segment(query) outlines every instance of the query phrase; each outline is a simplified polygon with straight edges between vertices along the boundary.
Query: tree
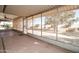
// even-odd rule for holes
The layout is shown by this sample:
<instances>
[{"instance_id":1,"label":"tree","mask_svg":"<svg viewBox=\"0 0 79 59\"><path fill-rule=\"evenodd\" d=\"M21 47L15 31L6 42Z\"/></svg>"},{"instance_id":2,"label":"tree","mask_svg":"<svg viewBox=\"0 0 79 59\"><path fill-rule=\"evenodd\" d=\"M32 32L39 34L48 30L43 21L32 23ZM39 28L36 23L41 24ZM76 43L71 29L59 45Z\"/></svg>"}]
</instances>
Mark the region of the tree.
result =
<instances>
[{"instance_id":1,"label":"tree","mask_svg":"<svg viewBox=\"0 0 79 59\"><path fill-rule=\"evenodd\" d=\"M73 18L74 18L75 14L75 12L71 11L65 11L67 12L60 13L58 16L59 20L59 24L64 24L69 25L67 27L71 26L72 22L73 19L71 20L68 19Z\"/></svg>"},{"instance_id":2,"label":"tree","mask_svg":"<svg viewBox=\"0 0 79 59\"><path fill-rule=\"evenodd\" d=\"M4 24L3 27L6 27L4 28L9 29L10 27L10 25L8 24Z\"/></svg>"},{"instance_id":3,"label":"tree","mask_svg":"<svg viewBox=\"0 0 79 59\"><path fill-rule=\"evenodd\" d=\"M45 24L44 28L46 28L46 25L51 25L50 29L51 28L54 28L54 33L56 28L55 27L55 17L50 15L50 16L45 17Z\"/></svg>"},{"instance_id":4,"label":"tree","mask_svg":"<svg viewBox=\"0 0 79 59\"><path fill-rule=\"evenodd\" d=\"M38 29L39 25L40 24L37 24L33 26L34 29Z\"/></svg>"}]
</instances>

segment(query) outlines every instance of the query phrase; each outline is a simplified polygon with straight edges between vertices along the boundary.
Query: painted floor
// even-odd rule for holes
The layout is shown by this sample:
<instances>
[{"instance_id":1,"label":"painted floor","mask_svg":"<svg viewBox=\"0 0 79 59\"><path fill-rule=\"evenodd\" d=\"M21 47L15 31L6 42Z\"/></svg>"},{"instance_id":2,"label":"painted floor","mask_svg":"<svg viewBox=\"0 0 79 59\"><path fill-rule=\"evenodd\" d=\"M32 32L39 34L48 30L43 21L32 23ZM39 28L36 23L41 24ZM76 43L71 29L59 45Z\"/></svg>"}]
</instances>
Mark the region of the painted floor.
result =
<instances>
[{"instance_id":1,"label":"painted floor","mask_svg":"<svg viewBox=\"0 0 79 59\"><path fill-rule=\"evenodd\" d=\"M38 39L36 39L27 35L23 35L20 33L18 33L14 31L2 31L4 32L0 32L0 52L13 53L69 53L72 51L67 50L57 46L47 43ZM2 45L2 41L3 39L3 43ZM4 43L4 47L3 45Z\"/></svg>"}]
</instances>

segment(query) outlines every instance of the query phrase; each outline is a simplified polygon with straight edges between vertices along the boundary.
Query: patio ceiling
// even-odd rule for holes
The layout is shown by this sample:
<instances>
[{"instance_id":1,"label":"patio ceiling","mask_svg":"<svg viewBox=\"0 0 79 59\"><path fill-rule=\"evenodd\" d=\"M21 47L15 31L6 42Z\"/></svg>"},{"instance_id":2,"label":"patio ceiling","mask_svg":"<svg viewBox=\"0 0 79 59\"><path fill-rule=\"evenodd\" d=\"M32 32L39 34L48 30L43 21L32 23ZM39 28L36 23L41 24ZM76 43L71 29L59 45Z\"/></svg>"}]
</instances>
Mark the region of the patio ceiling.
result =
<instances>
[{"instance_id":1,"label":"patio ceiling","mask_svg":"<svg viewBox=\"0 0 79 59\"><path fill-rule=\"evenodd\" d=\"M19 16L26 16L26 17L31 15L45 11L56 7L59 5L7 5L4 11L5 14L9 14ZM0 5L0 12L4 12L3 11L4 6L2 5Z\"/></svg>"},{"instance_id":2,"label":"patio ceiling","mask_svg":"<svg viewBox=\"0 0 79 59\"><path fill-rule=\"evenodd\" d=\"M57 6L58 5L7 5L6 10L5 8L5 13L11 14L19 16L27 16L40 12L53 8ZM0 12L4 11L3 10L3 6L1 4L0 8Z\"/></svg>"}]
</instances>

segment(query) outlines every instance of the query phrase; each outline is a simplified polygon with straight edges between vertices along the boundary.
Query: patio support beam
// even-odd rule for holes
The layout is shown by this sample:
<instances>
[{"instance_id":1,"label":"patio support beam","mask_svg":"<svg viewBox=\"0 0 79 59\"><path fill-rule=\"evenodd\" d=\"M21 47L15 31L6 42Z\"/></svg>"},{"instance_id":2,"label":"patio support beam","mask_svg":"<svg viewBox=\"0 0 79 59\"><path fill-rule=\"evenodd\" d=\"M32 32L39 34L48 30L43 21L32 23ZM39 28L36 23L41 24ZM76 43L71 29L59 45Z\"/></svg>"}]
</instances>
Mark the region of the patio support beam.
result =
<instances>
[{"instance_id":1,"label":"patio support beam","mask_svg":"<svg viewBox=\"0 0 79 59\"><path fill-rule=\"evenodd\" d=\"M24 16L22 21L23 23L23 34L24 32Z\"/></svg>"},{"instance_id":2,"label":"patio support beam","mask_svg":"<svg viewBox=\"0 0 79 59\"><path fill-rule=\"evenodd\" d=\"M41 38L42 36L42 12L41 14Z\"/></svg>"},{"instance_id":3,"label":"patio support beam","mask_svg":"<svg viewBox=\"0 0 79 59\"><path fill-rule=\"evenodd\" d=\"M7 6L8 5L4 5L3 8L3 12L4 14Z\"/></svg>"},{"instance_id":4,"label":"patio support beam","mask_svg":"<svg viewBox=\"0 0 79 59\"><path fill-rule=\"evenodd\" d=\"M33 15L32 17L32 35L33 33Z\"/></svg>"}]
</instances>

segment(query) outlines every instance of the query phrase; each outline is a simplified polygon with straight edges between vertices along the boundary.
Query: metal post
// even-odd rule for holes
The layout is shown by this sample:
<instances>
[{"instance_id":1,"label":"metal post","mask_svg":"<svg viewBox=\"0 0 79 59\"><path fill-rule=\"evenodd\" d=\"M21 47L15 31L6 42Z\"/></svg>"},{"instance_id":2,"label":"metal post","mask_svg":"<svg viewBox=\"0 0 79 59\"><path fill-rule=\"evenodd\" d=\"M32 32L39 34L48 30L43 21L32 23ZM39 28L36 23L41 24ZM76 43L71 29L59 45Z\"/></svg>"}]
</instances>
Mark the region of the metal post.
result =
<instances>
[{"instance_id":1,"label":"metal post","mask_svg":"<svg viewBox=\"0 0 79 59\"><path fill-rule=\"evenodd\" d=\"M58 40L58 19L57 20L56 18L55 24L56 22L56 40ZM57 9L57 19L58 17L59 15L58 16L59 11L58 13L58 7Z\"/></svg>"},{"instance_id":2,"label":"metal post","mask_svg":"<svg viewBox=\"0 0 79 59\"><path fill-rule=\"evenodd\" d=\"M41 14L41 38L42 36L42 12Z\"/></svg>"},{"instance_id":3,"label":"metal post","mask_svg":"<svg viewBox=\"0 0 79 59\"><path fill-rule=\"evenodd\" d=\"M22 23L23 21L23 34L24 32L24 17Z\"/></svg>"},{"instance_id":4,"label":"metal post","mask_svg":"<svg viewBox=\"0 0 79 59\"><path fill-rule=\"evenodd\" d=\"M32 17L32 35L33 33L33 15Z\"/></svg>"}]
</instances>

